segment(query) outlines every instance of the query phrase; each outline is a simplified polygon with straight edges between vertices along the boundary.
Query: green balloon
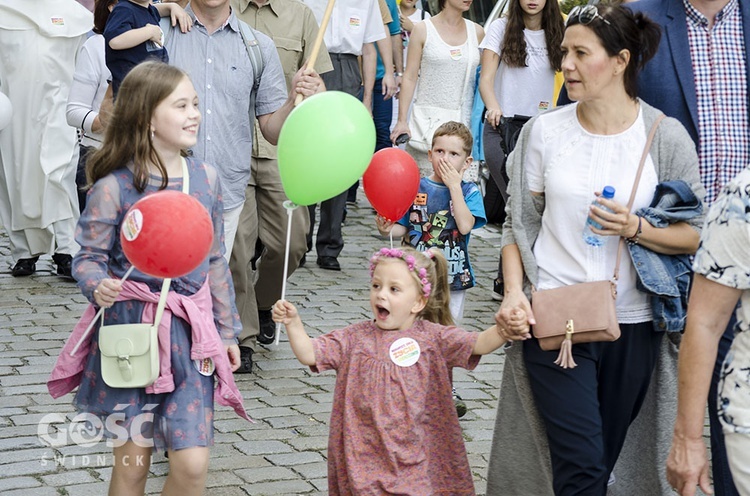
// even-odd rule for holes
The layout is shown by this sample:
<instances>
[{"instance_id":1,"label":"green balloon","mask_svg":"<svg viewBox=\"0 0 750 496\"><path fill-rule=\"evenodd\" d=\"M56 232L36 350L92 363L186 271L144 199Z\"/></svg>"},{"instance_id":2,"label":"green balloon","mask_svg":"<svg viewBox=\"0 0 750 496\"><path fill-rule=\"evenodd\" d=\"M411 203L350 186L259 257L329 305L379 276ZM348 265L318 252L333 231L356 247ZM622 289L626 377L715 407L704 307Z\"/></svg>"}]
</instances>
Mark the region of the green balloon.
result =
<instances>
[{"instance_id":1,"label":"green balloon","mask_svg":"<svg viewBox=\"0 0 750 496\"><path fill-rule=\"evenodd\" d=\"M365 107L357 98L341 91L327 91L307 98L290 113L281 130L278 142L278 164L283 186L288 198L298 205L311 205L331 198L345 191L360 178L369 165L374 152L376 136L373 119Z\"/></svg>"}]
</instances>

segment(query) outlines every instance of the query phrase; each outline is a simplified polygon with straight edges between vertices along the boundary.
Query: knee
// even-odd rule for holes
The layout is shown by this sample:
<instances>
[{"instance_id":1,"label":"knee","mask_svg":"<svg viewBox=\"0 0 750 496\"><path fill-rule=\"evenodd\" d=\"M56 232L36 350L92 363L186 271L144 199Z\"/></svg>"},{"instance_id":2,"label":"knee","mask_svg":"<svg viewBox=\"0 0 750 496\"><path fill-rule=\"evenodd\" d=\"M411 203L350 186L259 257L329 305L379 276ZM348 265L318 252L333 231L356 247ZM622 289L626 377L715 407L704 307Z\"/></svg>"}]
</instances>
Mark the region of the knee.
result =
<instances>
[{"instance_id":1,"label":"knee","mask_svg":"<svg viewBox=\"0 0 750 496\"><path fill-rule=\"evenodd\" d=\"M207 474L209 458L208 457L208 448L196 448L188 450L191 452L170 452L170 476L178 480L183 484L192 485L202 485L205 480ZM173 453L179 453L179 456L173 456Z\"/></svg>"},{"instance_id":2,"label":"knee","mask_svg":"<svg viewBox=\"0 0 750 496\"><path fill-rule=\"evenodd\" d=\"M112 482L116 487L129 488L144 487L148 476L150 465L150 459L144 455L126 455L115 459L114 463L112 477Z\"/></svg>"}]
</instances>

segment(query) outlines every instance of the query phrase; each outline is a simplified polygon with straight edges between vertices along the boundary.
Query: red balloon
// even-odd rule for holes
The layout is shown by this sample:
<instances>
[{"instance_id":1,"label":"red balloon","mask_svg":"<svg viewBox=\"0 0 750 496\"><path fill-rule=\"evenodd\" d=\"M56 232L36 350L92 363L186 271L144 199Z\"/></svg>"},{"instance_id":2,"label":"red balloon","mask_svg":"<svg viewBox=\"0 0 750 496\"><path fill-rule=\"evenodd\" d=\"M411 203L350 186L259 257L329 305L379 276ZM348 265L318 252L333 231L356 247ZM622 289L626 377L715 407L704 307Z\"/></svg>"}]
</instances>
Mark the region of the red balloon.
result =
<instances>
[{"instance_id":1,"label":"red balloon","mask_svg":"<svg viewBox=\"0 0 750 496\"><path fill-rule=\"evenodd\" d=\"M363 185L366 196L375 210L389 221L396 221L402 218L413 203L419 189L420 175L418 166L414 159L405 151L395 147L382 149L375 153L363 177Z\"/></svg>"},{"instance_id":2,"label":"red balloon","mask_svg":"<svg viewBox=\"0 0 750 496\"><path fill-rule=\"evenodd\" d=\"M137 201L127 212L121 226L120 239L125 256L141 272L160 278L176 278L192 272L206 259L213 242L213 223L207 210L198 200L187 194L177 191L162 190L144 197Z\"/></svg>"}]
</instances>

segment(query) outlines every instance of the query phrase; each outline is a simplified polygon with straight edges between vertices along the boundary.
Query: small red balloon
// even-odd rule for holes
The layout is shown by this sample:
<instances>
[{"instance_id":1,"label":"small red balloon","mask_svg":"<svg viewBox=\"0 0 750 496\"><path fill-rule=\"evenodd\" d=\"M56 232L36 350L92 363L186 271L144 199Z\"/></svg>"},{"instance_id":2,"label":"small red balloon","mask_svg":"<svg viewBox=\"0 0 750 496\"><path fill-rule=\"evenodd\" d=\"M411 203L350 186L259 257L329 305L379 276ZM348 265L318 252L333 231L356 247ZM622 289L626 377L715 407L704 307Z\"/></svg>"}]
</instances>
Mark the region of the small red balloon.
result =
<instances>
[{"instance_id":1,"label":"small red balloon","mask_svg":"<svg viewBox=\"0 0 750 496\"><path fill-rule=\"evenodd\" d=\"M368 199L375 210L389 221L397 221L405 214L413 203L419 188L420 176L419 169L414 159L406 152L398 148L384 148L375 153L363 177L363 188Z\"/></svg>"},{"instance_id":2,"label":"small red balloon","mask_svg":"<svg viewBox=\"0 0 750 496\"><path fill-rule=\"evenodd\" d=\"M163 190L141 198L127 212L121 226L120 239L125 256L141 272L160 278L175 278L188 274L197 268L206 258L213 242L213 223L207 210L198 200L187 194L177 191Z\"/></svg>"}]
</instances>

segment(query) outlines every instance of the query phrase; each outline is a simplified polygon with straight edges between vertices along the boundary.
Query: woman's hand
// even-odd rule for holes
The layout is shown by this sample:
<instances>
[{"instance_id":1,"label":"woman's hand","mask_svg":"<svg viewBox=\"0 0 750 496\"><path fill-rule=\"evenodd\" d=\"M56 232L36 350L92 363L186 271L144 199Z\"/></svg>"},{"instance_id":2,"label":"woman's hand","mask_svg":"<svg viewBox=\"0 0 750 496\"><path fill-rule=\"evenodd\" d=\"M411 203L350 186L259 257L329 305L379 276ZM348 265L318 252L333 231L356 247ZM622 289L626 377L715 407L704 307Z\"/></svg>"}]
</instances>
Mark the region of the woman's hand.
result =
<instances>
[{"instance_id":1,"label":"woman's hand","mask_svg":"<svg viewBox=\"0 0 750 496\"><path fill-rule=\"evenodd\" d=\"M408 124L398 120L392 131L390 135L390 138L393 144L396 145L396 139L403 134L407 134L410 138L411 135Z\"/></svg>"},{"instance_id":2,"label":"woman's hand","mask_svg":"<svg viewBox=\"0 0 750 496\"><path fill-rule=\"evenodd\" d=\"M506 339L514 341L525 340L531 338L530 328L535 322L529 301L523 291L506 291L503 301L498 311L495 315L495 320L497 324L499 333Z\"/></svg>"},{"instance_id":3,"label":"woman's hand","mask_svg":"<svg viewBox=\"0 0 750 496\"><path fill-rule=\"evenodd\" d=\"M111 307L119 295L122 289L122 282L118 279L104 278L99 284L93 293L94 300L99 307L106 308Z\"/></svg>"},{"instance_id":4,"label":"woman's hand","mask_svg":"<svg viewBox=\"0 0 750 496\"><path fill-rule=\"evenodd\" d=\"M600 235L613 236L628 238L635 236L638 229L638 217L628 211L627 206L610 199L606 199L600 196L600 192L596 192L598 196L597 203L611 210L611 212L593 205L589 206L589 217L594 221L601 225L602 229L597 229L592 226L592 231Z\"/></svg>"},{"instance_id":5,"label":"woman's hand","mask_svg":"<svg viewBox=\"0 0 750 496\"><path fill-rule=\"evenodd\" d=\"M233 372L237 370L241 363L241 358L239 347L236 343L231 345L225 346L226 352L230 363L231 369Z\"/></svg>"},{"instance_id":6,"label":"woman's hand","mask_svg":"<svg viewBox=\"0 0 750 496\"><path fill-rule=\"evenodd\" d=\"M485 116L485 121L489 124L496 129L500 122L500 120L503 114L501 109L497 108L498 109L487 109Z\"/></svg>"}]
</instances>

